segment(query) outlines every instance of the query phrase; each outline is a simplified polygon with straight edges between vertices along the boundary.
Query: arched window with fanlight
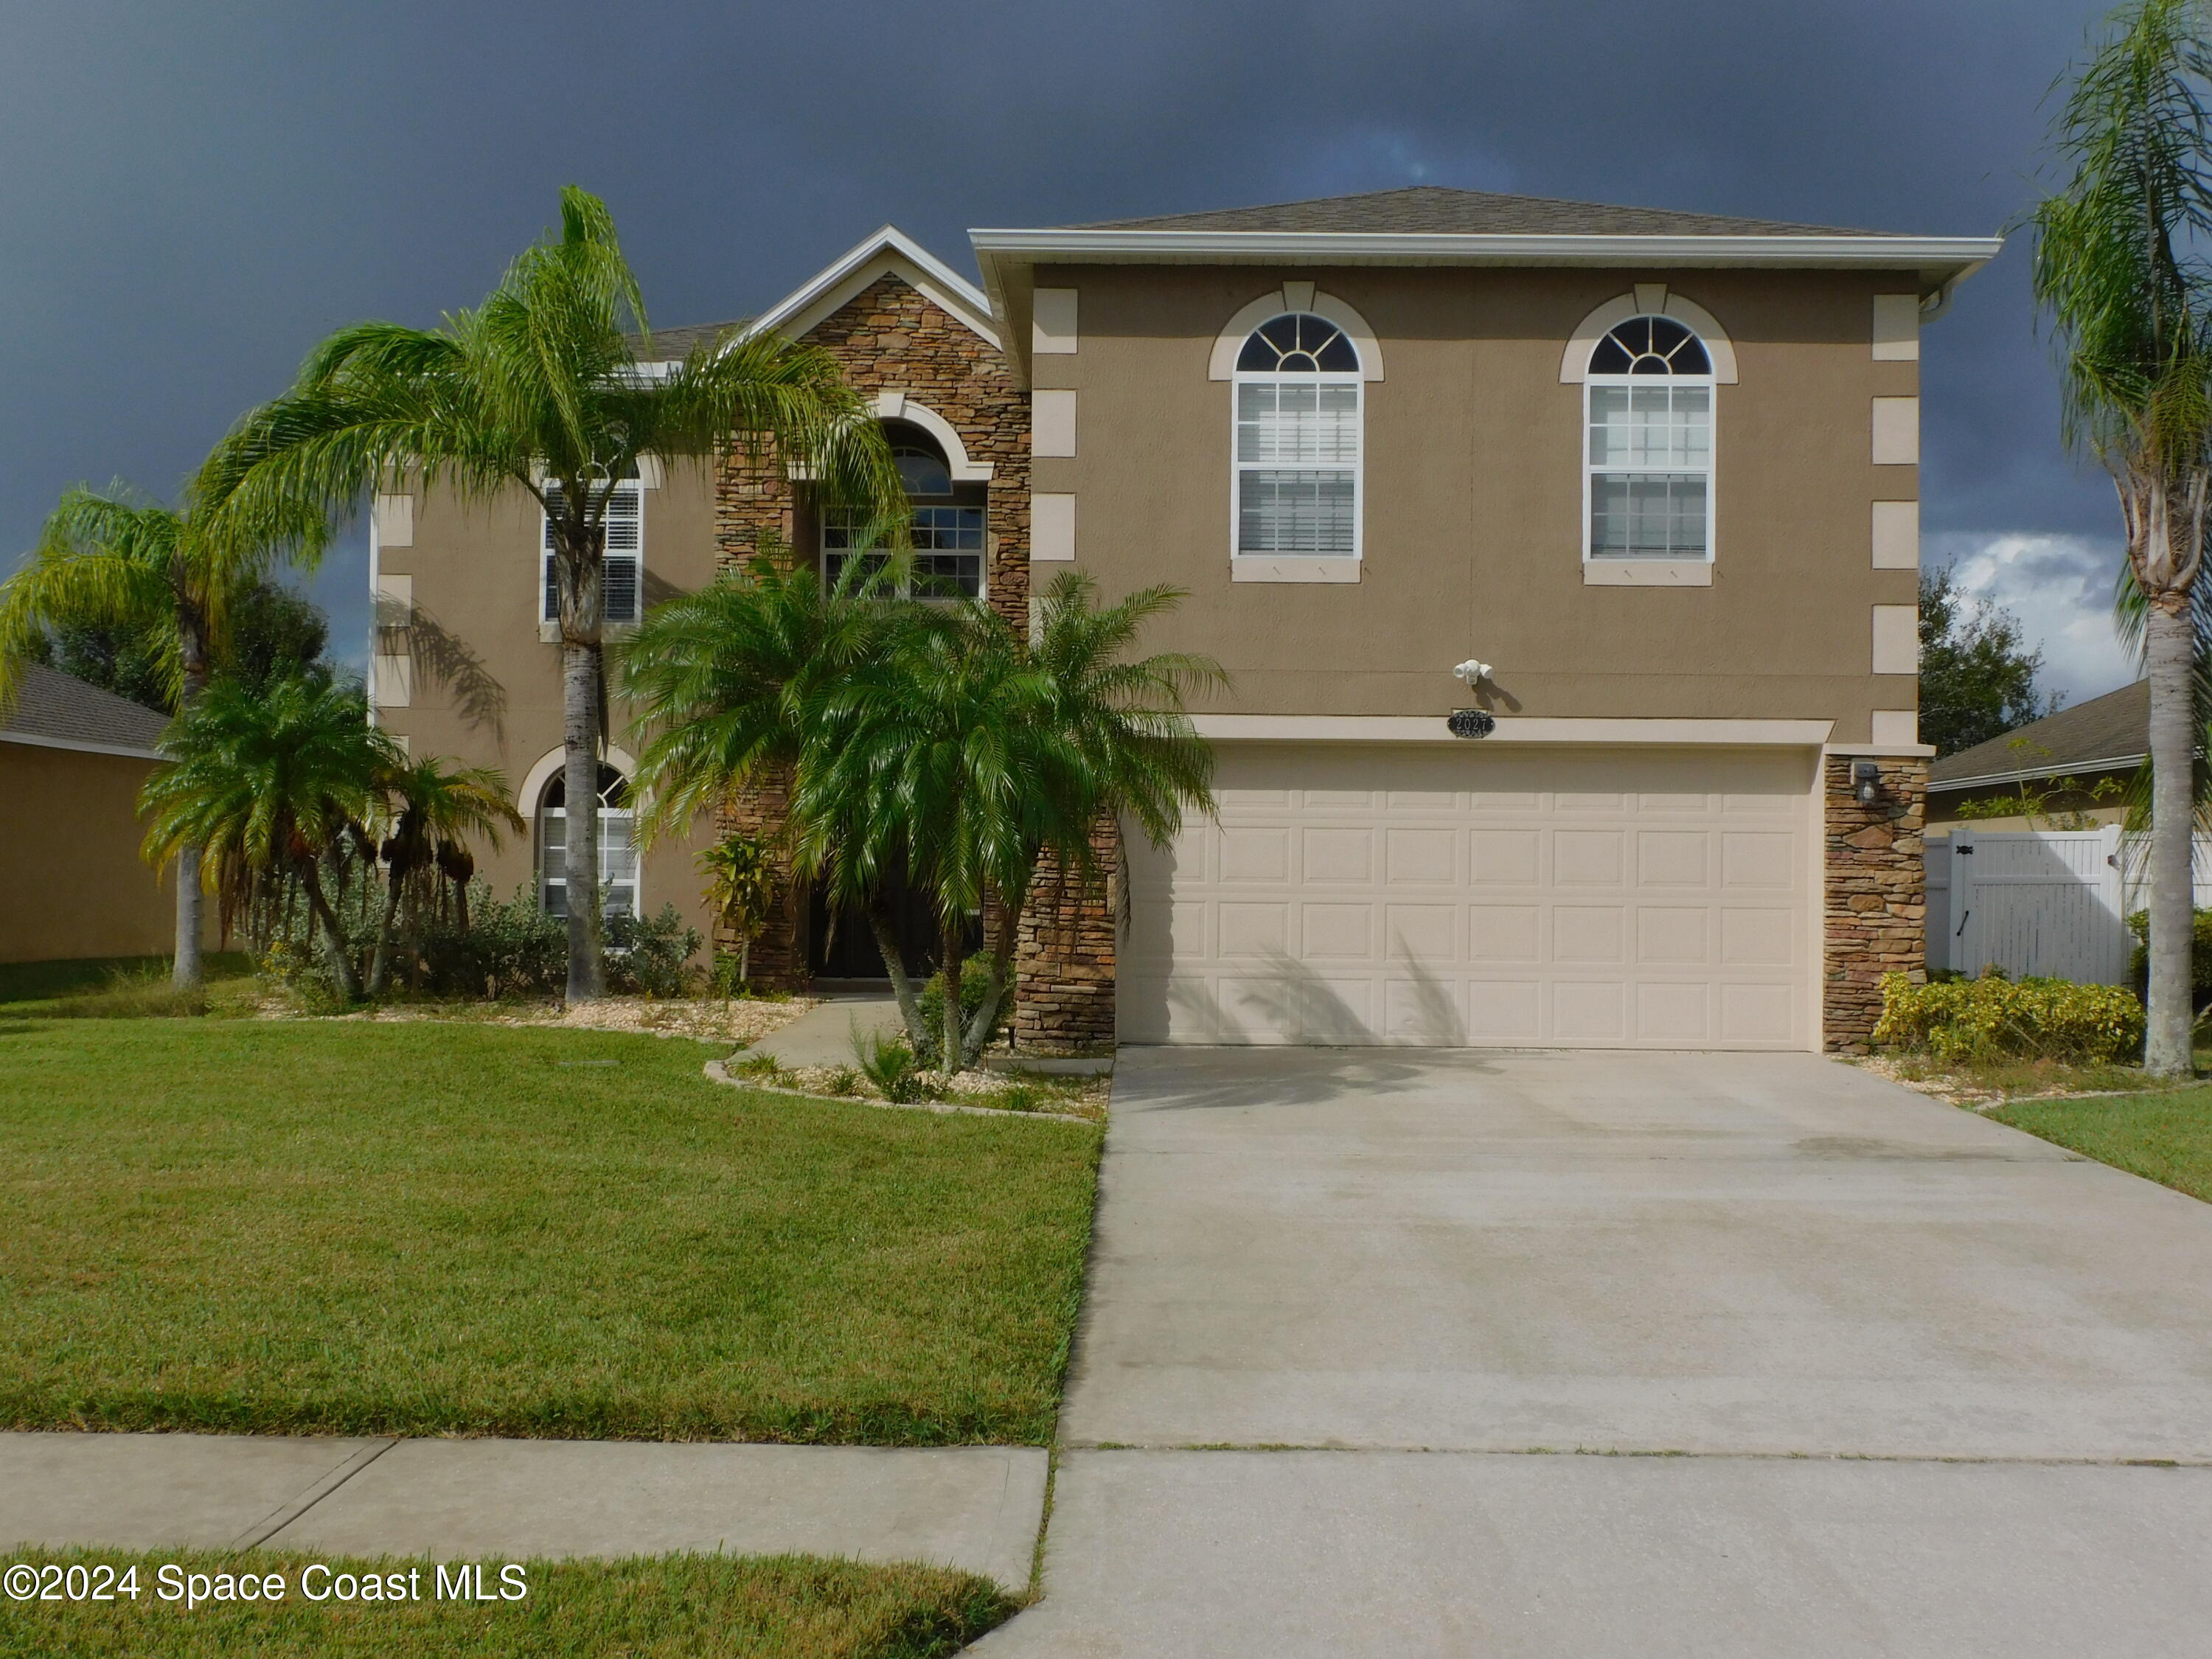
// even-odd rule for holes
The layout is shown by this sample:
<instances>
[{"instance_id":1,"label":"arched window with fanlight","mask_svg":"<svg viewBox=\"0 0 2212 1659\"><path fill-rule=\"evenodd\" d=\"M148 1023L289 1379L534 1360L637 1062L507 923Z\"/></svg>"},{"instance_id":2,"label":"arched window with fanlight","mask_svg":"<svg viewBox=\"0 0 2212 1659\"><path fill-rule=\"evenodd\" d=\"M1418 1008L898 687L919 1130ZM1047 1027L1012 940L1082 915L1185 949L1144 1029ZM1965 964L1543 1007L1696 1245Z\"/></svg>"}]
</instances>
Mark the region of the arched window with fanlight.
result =
<instances>
[{"instance_id":1,"label":"arched window with fanlight","mask_svg":"<svg viewBox=\"0 0 2212 1659\"><path fill-rule=\"evenodd\" d=\"M955 480L941 447L926 431L908 422L889 419L883 426L909 501L914 594L923 599L981 598L984 592L988 487ZM820 514L822 565L824 579L834 581L855 551L869 564L881 563L884 555L866 550L867 526L864 511L828 504Z\"/></svg>"},{"instance_id":2,"label":"arched window with fanlight","mask_svg":"<svg viewBox=\"0 0 2212 1659\"><path fill-rule=\"evenodd\" d=\"M598 769L599 869L605 915L636 913L639 861L635 842L634 818L626 778L614 767L602 763ZM536 844L540 905L550 916L567 916L567 819L564 773L556 770L542 790L538 805Z\"/></svg>"},{"instance_id":3,"label":"arched window with fanlight","mask_svg":"<svg viewBox=\"0 0 2212 1659\"><path fill-rule=\"evenodd\" d=\"M1594 561L1636 560L1706 561L1711 558L1715 378L1711 354L1695 332L1672 317L1653 314L1633 317L1613 326L1592 349L1586 377L1586 558Z\"/></svg>"},{"instance_id":4,"label":"arched window with fanlight","mask_svg":"<svg viewBox=\"0 0 2212 1659\"><path fill-rule=\"evenodd\" d=\"M1236 556L1275 560L1357 559L1360 552L1363 385L1359 352L1342 327L1312 313L1286 313L1263 324L1248 337L1237 359L1234 374Z\"/></svg>"}]
</instances>

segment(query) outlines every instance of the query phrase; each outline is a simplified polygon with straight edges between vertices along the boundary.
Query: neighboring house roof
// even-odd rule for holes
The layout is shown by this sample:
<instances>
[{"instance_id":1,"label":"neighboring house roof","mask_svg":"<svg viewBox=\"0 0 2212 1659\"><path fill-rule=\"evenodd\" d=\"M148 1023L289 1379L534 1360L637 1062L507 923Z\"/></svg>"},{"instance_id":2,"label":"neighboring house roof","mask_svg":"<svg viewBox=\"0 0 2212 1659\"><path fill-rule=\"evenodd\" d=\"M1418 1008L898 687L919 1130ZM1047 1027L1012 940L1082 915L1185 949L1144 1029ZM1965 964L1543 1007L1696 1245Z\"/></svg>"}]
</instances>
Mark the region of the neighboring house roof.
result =
<instances>
[{"instance_id":1,"label":"neighboring house roof","mask_svg":"<svg viewBox=\"0 0 2212 1659\"><path fill-rule=\"evenodd\" d=\"M673 361L736 326L777 330L793 337L802 337L886 274L896 275L994 347L999 343L987 295L895 226L884 225L753 319L660 329L651 335L656 359Z\"/></svg>"},{"instance_id":2,"label":"neighboring house roof","mask_svg":"<svg viewBox=\"0 0 2212 1659\"><path fill-rule=\"evenodd\" d=\"M1703 236L1884 236L1881 232L1422 185L1250 207L1106 222L1065 228L1080 230L1207 229L1237 232L1296 231L1360 234L1690 235Z\"/></svg>"},{"instance_id":3,"label":"neighboring house roof","mask_svg":"<svg viewBox=\"0 0 2212 1659\"><path fill-rule=\"evenodd\" d=\"M157 744L168 722L167 716L53 668L36 663L22 664L11 702L0 714L0 742L145 758L159 758Z\"/></svg>"},{"instance_id":4,"label":"neighboring house roof","mask_svg":"<svg viewBox=\"0 0 2212 1659\"><path fill-rule=\"evenodd\" d=\"M2148 754L2148 681L2139 681L1931 763L1929 786L1931 791L1944 792L2138 766Z\"/></svg>"},{"instance_id":5,"label":"neighboring house roof","mask_svg":"<svg viewBox=\"0 0 2212 1659\"><path fill-rule=\"evenodd\" d=\"M1424 186L1262 206L1045 229L980 228L969 232L999 335L1018 382L1027 384L1036 265L1093 263L1343 265L1476 265L1532 267L1842 269L1912 273L1919 292L1940 307L1952 287L2001 252L2002 238L1920 236Z\"/></svg>"}]
</instances>

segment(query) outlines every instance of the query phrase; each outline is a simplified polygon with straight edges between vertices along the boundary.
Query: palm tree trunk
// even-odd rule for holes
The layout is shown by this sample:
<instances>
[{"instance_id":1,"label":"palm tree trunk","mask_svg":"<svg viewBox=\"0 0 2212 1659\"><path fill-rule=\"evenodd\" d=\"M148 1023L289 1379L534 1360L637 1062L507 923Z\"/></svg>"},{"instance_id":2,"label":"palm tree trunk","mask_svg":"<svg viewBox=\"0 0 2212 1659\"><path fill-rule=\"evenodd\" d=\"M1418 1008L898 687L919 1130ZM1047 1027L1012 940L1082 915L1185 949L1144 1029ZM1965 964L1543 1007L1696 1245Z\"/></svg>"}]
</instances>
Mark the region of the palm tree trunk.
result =
<instances>
[{"instance_id":1,"label":"palm tree trunk","mask_svg":"<svg viewBox=\"0 0 2212 1659\"><path fill-rule=\"evenodd\" d=\"M301 875L311 910L312 920L322 934L326 958L343 995L349 1002L361 1001L362 994L359 977L344 939L343 929L325 896L313 859L302 862Z\"/></svg>"},{"instance_id":2,"label":"palm tree trunk","mask_svg":"<svg viewBox=\"0 0 2212 1659\"><path fill-rule=\"evenodd\" d=\"M963 1066L981 1054L998 1022L999 1015L1014 977L1014 964L1023 907L1019 902L1008 902L1002 895L989 954L994 970L992 981L965 1033Z\"/></svg>"},{"instance_id":3,"label":"palm tree trunk","mask_svg":"<svg viewBox=\"0 0 2212 1659\"><path fill-rule=\"evenodd\" d=\"M940 918L941 969L945 987L939 1068L948 1080L964 1067L963 1021L960 992L963 964L961 951L962 929L957 918Z\"/></svg>"},{"instance_id":4,"label":"palm tree trunk","mask_svg":"<svg viewBox=\"0 0 2212 1659\"><path fill-rule=\"evenodd\" d=\"M176 897L174 947L172 982L179 991L199 988L205 976L202 947L204 908L201 869L203 849L197 843L180 847L175 863ZM179 713L188 712L204 689L207 677L207 647L193 611L181 605L178 621L184 665Z\"/></svg>"},{"instance_id":5,"label":"palm tree trunk","mask_svg":"<svg viewBox=\"0 0 2212 1659\"><path fill-rule=\"evenodd\" d=\"M2194 702L2192 680L2195 639L2186 592L2161 594L2152 599L2146 620L2146 651L2149 683L2149 748L2153 776L2148 916L2148 1009L2145 1054L2146 1073L2160 1078L2187 1076L2192 1069L2192 957L2194 930L2192 890Z\"/></svg>"},{"instance_id":6,"label":"palm tree trunk","mask_svg":"<svg viewBox=\"0 0 2212 1659\"><path fill-rule=\"evenodd\" d=\"M920 1009L918 994L904 964L896 927L879 899L872 896L866 907L866 920L883 958L908 1036L917 1054L925 1053L930 1043Z\"/></svg>"},{"instance_id":7,"label":"palm tree trunk","mask_svg":"<svg viewBox=\"0 0 2212 1659\"><path fill-rule=\"evenodd\" d=\"M388 878L384 910L374 954L368 990L372 997L384 994L388 986L391 948L396 919L404 886L404 878L399 864L396 860L388 868Z\"/></svg>"},{"instance_id":8,"label":"palm tree trunk","mask_svg":"<svg viewBox=\"0 0 2212 1659\"><path fill-rule=\"evenodd\" d=\"M598 1000L605 995L602 918L599 873L598 775L602 652L599 646L570 642L563 645L565 781L565 869L568 939L567 1000L569 1004Z\"/></svg>"}]
</instances>

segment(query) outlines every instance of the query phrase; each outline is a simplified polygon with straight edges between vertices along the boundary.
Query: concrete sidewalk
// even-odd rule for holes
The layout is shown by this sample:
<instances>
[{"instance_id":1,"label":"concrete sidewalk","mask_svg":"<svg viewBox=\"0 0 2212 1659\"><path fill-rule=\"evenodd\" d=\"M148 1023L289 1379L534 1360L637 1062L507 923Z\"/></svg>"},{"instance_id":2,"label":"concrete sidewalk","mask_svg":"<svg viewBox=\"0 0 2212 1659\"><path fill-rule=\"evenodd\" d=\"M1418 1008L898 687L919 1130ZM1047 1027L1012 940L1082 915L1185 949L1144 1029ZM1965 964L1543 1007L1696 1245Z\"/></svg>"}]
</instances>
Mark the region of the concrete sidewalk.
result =
<instances>
[{"instance_id":1,"label":"concrete sidewalk","mask_svg":"<svg viewBox=\"0 0 2212 1659\"><path fill-rule=\"evenodd\" d=\"M887 991L833 993L823 1004L747 1048L747 1055L769 1055L790 1068L854 1064L854 1031L892 1035L904 1029L894 998Z\"/></svg>"},{"instance_id":2,"label":"concrete sidewalk","mask_svg":"<svg viewBox=\"0 0 2212 1659\"><path fill-rule=\"evenodd\" d=\"M992 1447L904 1449L734 1444L20 1432L0 1434L0 1542L50 1546L279 1547L350 1554L609 1558L687 1552L801 1553L878 1562L921 1561L975 1571L1018 1592L1027 1586L1043 1504L1048 1455L1042 1449Z\"/></svg>"}]
</instances>

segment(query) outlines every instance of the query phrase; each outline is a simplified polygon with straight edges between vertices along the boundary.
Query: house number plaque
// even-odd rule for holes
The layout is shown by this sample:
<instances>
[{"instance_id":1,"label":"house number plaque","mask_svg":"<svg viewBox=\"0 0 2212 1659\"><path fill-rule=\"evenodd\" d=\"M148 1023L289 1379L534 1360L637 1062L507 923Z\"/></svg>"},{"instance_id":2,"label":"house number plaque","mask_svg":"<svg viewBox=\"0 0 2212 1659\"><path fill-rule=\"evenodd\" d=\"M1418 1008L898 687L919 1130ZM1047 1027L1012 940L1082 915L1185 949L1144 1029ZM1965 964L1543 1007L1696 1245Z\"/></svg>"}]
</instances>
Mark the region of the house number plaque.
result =
<instances>
[{"instance_id":1,"label":"house number plaque","mask_svg":"<svg viewBox=\"0 0 2212 1659\"><path fill-rule=\"evenodd\" d=\"M1452 711L1448 717L1448 728L1453 736L1462 738L1481 738L1491 735L1496 728L1496 718L1489 712L1476 708L1462 708Z\"/></svg>"}]
</instances>

